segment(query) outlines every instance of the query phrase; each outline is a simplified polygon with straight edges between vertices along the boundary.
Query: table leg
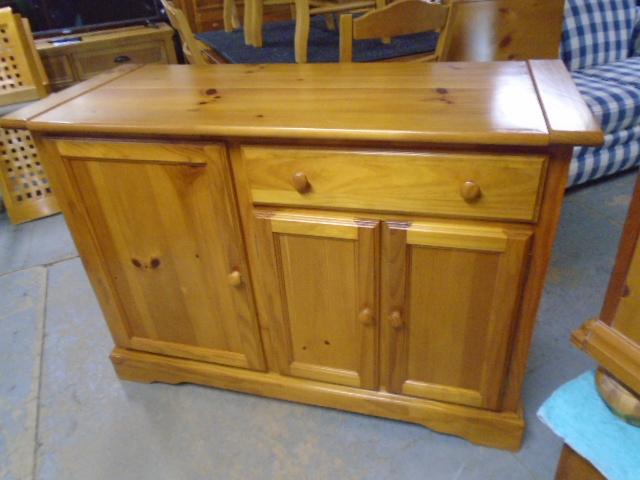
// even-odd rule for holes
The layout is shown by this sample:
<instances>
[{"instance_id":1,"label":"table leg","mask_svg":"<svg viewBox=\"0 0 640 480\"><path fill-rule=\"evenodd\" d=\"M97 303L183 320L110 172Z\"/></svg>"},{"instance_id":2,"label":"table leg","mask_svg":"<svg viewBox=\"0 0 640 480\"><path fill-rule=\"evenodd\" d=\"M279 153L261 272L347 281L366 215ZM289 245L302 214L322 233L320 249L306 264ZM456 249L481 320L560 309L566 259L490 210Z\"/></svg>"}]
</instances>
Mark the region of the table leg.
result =
<instances>
[{"instance_id":1,"label":"table leg","mask_svg":"<svg viewBox=\"0 0 640 480\"><path fill-rule=\"evenodd\" d=\"M296 10L296 17L295 40L294 44L295 48L295 57L296 63L307 63L307 54L310 23L309 0L295 0Z\"/></svg>"}]
</instances>

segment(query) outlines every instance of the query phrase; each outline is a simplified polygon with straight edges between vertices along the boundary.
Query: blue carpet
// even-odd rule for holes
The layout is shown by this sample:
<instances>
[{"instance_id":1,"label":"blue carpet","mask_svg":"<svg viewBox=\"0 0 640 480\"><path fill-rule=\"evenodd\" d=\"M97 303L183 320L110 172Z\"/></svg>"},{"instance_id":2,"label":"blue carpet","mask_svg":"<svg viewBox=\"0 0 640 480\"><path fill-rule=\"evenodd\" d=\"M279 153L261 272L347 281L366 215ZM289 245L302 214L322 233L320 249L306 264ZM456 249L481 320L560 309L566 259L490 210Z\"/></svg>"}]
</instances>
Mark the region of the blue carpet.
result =
<instances>
[{"instance_id":1,"label":"blue carpet","mask_svg":"<svg viewBox=\"0 0 640 480\"><path fill-rule=\"evenodd\" d=\"M222 31L201 32L195 36L210 46L231 63L249 64L270 63L295 63L294 44L295 21L285 21L283 22L269 22L264 24L263 33L263 48L256 48L244 44L244 34L241 29L230 33ZM354 41L353 60L359 62L377 61L397 57L429 52L435 49L438 34L433 31L394 38L391 44L384 44L378 40L370 40ZM338 62L339 58L339 32L328 30L322 17L312 17L309 40L308 61L312 63Z\"/></svg>"}]
</instances>

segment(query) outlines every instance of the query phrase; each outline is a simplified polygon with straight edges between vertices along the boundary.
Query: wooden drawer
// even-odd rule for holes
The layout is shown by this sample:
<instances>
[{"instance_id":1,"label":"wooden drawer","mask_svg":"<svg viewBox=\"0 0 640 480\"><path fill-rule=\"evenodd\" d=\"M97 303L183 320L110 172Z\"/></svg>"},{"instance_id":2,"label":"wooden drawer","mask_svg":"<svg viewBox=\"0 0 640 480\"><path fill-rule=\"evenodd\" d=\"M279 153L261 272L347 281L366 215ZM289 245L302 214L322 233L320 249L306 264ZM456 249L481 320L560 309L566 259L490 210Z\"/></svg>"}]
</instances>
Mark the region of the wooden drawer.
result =
<instances>
[{"instance_id":1,"label":"wooden drawer","mask_svg":"<svg viewBox=\"0 0 640 480\"><path fill-rule=\"evenodd\" d=\"M305 149L277 147L243 146L242 154L253 202L257 204L321 207L356 210L363 210L534 221L536 218L542 179L546 163L544 155L522 155L447 153L418 153L356 150ZM473 199L475 187L466 182L473 182L479 189L478 195Z\"/></svg>"},{"instance_id":2,"label":"wooden drawer","mask_svg":"<svg viewBox=\"0 0 640 480\"><path fill-rule=\"evenodd\" d=\"M132 45L120 46L107 49L101 49L98 51L84 51L73 55L74 61L79 77L83 80L90 78L101 72L112 68L123 63L137 63L141 64L150 63L167 63L167 56L163 42L159 41L153 41Z\"/></svg>"}]
</instances>

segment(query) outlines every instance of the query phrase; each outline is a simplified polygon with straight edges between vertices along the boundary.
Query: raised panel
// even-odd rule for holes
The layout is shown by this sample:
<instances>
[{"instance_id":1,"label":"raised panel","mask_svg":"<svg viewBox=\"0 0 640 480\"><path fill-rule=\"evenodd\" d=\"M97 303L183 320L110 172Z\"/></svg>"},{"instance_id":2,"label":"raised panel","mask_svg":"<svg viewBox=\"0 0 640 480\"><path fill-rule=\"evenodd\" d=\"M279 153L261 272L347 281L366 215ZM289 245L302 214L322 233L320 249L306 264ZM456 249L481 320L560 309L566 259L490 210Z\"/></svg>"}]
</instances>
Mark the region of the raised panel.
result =
<instances>
[{"instance_id":1,"label":"raised panel","mask_svg":"<svg viewBox=\"0 0 640 480\"><path fill-rule=\"evenodd\" d=\"M107 142L72 142L59 141L57 147L86 210L96 244L104 263L133 348L152 352L263 370L264 364L240 232L236 217L229 171L223 149L217 146L205 147L196 145ZM124 149L129 155L117 155Z\"/></svg>"},{"instance_id":2,"label":"raised panel","mask_svg":"<svg viewBox=\"0 0 640 480\"><path fill-rule=\"evenodd\" d=\"M278 279L271 294L278 297L280 308L277 317L272 320L277 353L280 357L280 370L288 375L351 386L373 388L377 381L377 332L376 257L378 222L365 221L359 222L351 218L316 217L286 213L269 213L259 212L257 221L264 233L263 246L272 252L268 276Z\"/></svg>"},{"instance_id":3,"label":"raised panel","mask_svg":"<svg viewBox=\"0 0 640 480\"><path fill-rule=\"evenodd\" d=\"M498 408L512 327L517 314L521 282L524 275L527 247L531 232L527 228L474 225L460 225L432 222L415 222L402 224L385 223L383 231L382 315L387 317L384 330L385 360L389 366L386 376L387 387L391 392L488 408Z\"/></svg>"}]
</instances>

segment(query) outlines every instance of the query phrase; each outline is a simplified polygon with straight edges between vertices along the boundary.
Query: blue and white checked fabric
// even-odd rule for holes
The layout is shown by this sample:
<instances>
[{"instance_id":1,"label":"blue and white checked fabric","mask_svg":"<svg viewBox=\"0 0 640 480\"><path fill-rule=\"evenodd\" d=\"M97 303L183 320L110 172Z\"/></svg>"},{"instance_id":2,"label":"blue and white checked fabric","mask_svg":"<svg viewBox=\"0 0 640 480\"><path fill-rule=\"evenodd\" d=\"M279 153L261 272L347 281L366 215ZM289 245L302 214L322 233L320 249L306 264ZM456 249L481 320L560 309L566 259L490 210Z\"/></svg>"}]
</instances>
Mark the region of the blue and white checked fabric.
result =
<instances>
[{"instance_id":1,"label":"blue and white checked fabric","mask_svg":"<svg viewBox=\"0 0 640 480\"><path fill-rule=\"evenodd\" d=\"M640 86L604 79L589 75L586 71L576 71L571 73L574 81L580 92L605 133L611 133L629 128L640 124Z\"/></svg>"},{"instance_id":2,"label":"blue and white checked fabric","mask_svg":"<svg viewBox=\"0 0 640 480\"><path fill-rule=\"evenodd\" d=\"M572 161L570 166L568 186L573 186L629 169L640 164L640 125L636 127L605 135L605 144L601 147L579 147L574 149Z\"/></svg>"},{"instance_id":3,"label":"blue and white checked fabric","mask_svg":"<svg viewBox=\"0 0 640 480\"><path fill-rule=\"evenodd\" d=\"M574 70L623 60L629 56L633 31L637 18L636 0L567 0L565 7L565 16L561 46L561 58L570 70Z\"/></svg>"},{"instance_id":4,"label":"blue and white checked fabric","mask_svg":"<svg viewBox=\"0 0 640 480\"><path fill-rule=\"evenodd\" d=\"M634 86L640 89L640 56L635 57L630 57L621 61L603 65L596 66L580 70L579 74L607 81Z\"/></svg>"}]
</instances>

